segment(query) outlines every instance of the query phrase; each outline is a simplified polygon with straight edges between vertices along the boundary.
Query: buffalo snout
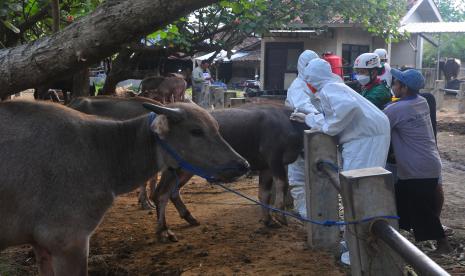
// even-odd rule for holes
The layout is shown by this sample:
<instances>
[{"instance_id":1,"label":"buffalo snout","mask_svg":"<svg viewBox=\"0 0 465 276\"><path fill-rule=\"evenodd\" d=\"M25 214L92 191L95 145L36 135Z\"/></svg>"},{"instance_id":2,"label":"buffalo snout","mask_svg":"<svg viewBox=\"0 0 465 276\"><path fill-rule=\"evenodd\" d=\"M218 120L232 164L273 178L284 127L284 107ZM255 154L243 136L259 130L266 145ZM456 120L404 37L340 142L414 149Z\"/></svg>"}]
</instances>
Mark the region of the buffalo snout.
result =
<instances>
[{"instance_id":1,"label":"buffalo snout","mask_svg":"<svg viewBox=\"0 0 465 276\"><path fill-rule=\"evenodd\" d=\"M233 161L227 164L218 172L219 176L219 180L224 181L232 181L248 172L250 170L250 166L248 162L244 159L236 161Z\"/></svg>"}]
</instances>

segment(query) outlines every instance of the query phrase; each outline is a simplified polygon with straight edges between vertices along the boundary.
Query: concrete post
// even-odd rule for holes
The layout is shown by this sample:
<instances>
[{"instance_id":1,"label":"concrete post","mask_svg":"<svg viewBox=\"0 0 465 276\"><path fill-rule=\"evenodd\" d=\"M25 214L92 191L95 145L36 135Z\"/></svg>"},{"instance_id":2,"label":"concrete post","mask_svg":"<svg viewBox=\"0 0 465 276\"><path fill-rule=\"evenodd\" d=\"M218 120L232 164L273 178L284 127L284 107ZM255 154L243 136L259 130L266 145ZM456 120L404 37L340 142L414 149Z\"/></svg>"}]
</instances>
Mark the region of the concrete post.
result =
<instances>
[{"instance_id":1,"label":"concrete post","mask_svg":"<svg viewBox=\"0 0 465 276\"><path fill-rule=\"evenodd\" d=\"M445 81L443 80L436 80L434 92L433 94L435 98L436 102L436 109L439 110L443 107L444 93L443 89L445 88Z\"/></svg>"},{"instance_id":2,"label":"concrete post","mask_svg":"<svg viewBox=\"0 0 465 276\"><path fill-rule=\"evenodd\" d=\"M241 105L245 104L245 98L230 98L231 107L237 107Z\"/></svg>"},{"instance_id":3,"label":"concrete post","mask_svg":"<svg viewBox=\"0 0 465 276\"><path fill-rule=\"evenodd\" d=\"M340 173L341 190L344 208L344 213L345 221L352 221L377 216L394 216L397 214L396 209L395 192L391 173L380 167L346 171ZM361 224L346 225L345 238L349 248L352 275L375 275L379 276L390 275L402 275L403 265L403 261L383 242L370 235L370 227L371 223L359 223ZM387 222L397 229L398 222L394 219Z\"/></svg>"},{"instance_id":4,"label":"concrete post","mask_svg":"<svg viewBox=\"0 0 465 276\"><path fill-rule=\"evenodd\" d=\"M330 177L325 173L317 168L317 164L321 161L327 161L337 165L337 143L335 138L320 132L316 132L306 131L304 135L305 157L306 199L307 213L309 218L316 221L333 220L339 220L338 192L331 183ZM316 249L324 249L335 252L339 249L339 227L327 227L308 223L307 226L307 242L310 247Z\"/></svg>"},{"instance_id":5,"label":"concrete post","mask_svg":"<svg viewBox=\"0 0 465 276\"><path fill-rule=\"evenodd\" d=\"M231 100L232 98L236 98L237 97L237 93L232 91L226 91L224 94L224 106L229 108L230 106L231 108Z\"/></svg>"},{"instance_id":6,"label":"concrete post","mask_svg":"<svg viewBox=\"0 0 465 276\"><path fill-rule=\"evenodd\" d=\"M465 113L465 83L462 82L460 85L460 89L457 94L457 99L459 100L458 107L458 113L461 114Z\"/></svg>"}]
</instances>

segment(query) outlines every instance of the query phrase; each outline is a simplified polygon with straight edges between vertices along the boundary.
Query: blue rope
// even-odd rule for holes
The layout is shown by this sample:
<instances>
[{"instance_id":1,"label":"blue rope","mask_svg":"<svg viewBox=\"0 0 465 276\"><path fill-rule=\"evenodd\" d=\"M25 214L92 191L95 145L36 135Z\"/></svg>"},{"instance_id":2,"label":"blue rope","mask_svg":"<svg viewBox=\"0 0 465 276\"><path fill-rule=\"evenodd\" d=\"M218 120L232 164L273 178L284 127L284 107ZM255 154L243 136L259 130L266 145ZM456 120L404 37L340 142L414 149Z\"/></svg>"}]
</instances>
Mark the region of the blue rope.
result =
<instances>
[{"instance_id":1,"label":"blue rope","mask_svg":"<svg viewBox=\"0 0 465 276\"><path fill-rule=\"evenodd\" d=\"M301 221L323 226L336 226L357 224L364 223L374 220L379 219L393 219L397 220L400 218L397 216L376 216L368 217L363 219L350 221L340 221L330 220L320 221L314 220L297 215L293 213L276 208L262 203L248 196L243 194L220 183L214 183L214 185L217 185L228 191L246 199L262 207L270 210L276 212L280 213L286 216L292 217Z\"/></svg>"},{"instance_id":2,"label":"blue rope","mask_svg":"<svg viewBox=\"0 0 465 276\"><path fill-rule=\"evenodd\" d=\"M393 219L398 220L399 216L374 216L358 220L348 221L342 221L328 220L322 221L312 220L308 218L305 218L287 211L276 208L262 203L257 200L252 198L226 186L220 183L215 183L213 184L221 187L226 190L250 201L262 207L278 213L280 213L286 216L292 217L301 221L323 226L336 226L357 224L369 222L378 219ZM203 170L187 162L180 157L173 148L172 148L155 133L154 133L157 141L168 154L176 160L181 168L201 177L212 183L216 179ZM336 171L340 169L334 164L327 161L321 161L318 163L327 164ZM149 126L151 125L156 116L152 111L149 115ZM176 186L173 192L179 188L179 180L175 171L176 182Z\"/></svg>"},{"instance_id":3,"label":"blue rope","mask_svg":"<svg viewBox=\"0 0 465 276\"><path fill-rule=\"evenodd\" d=\"M333 163L329 161L323 160L322 160L317 163L317 167L320 168L320 166L324 164L324 165L328 165L330 168L336 172L339 172L339 168L338 165Z\"/></svg>"},{"instance_id":4,"label":"blue rope","mask_svg":"<svg viewBox=\"0 0 465 276\"><path fill-rule=\"evenodd\" d=\"M179 156L175 150L163 140L157 135L159 134L154 133L155 138L158 144L160 144L163 149L174 159L175 159L179 166L183 169L201 177L207 180L208 182L212 182L216 180L217 179L212 176L206 171L189 163ZM155 119L157 115L153 112L152 111L149 115L149 128Z\"/></svg>"}]
</instances>

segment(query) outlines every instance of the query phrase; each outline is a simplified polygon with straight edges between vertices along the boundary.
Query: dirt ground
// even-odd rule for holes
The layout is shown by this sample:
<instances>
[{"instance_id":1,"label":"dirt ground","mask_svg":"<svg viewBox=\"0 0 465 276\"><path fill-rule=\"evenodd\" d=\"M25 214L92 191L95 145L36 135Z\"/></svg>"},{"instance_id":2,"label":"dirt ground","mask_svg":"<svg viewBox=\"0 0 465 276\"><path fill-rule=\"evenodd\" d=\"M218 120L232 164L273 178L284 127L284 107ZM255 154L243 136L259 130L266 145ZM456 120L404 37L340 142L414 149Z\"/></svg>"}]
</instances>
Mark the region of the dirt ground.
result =
<instances>
[{"instance_id":1,"label":"dirt ground","mask_svg":"<svg viewBox=\"0 0 465 276\"><path fill-rule=\"evenodd\" d=\"M197 177L183 190L183 198L193 215L200 221L201 226L191 227L179 217L173 206L169 205L167 217L168 223L177 235L179 242L163 244L157 241L154 234L155 222L155 212L140 210L137 204L137 196L135 192L119 197L98 228L92 238L89 260L89 275L301 275L345 275L348 271L347 267L343 267L332 255L308 249L305 243L306 236L303 224L291 219L289 226L278 229L266 229L259 223L260 209L235 195L229 193L216 186L212 186ZM453 275L465 275L465 260L464 256L465 234L465 116L456 114L456 99L447 96L444 109L438 112L439 124L438 142L444 166L443 173L446 200L442 217L443 223L454 229L455 233L450 239L455 251L447 256L431 255L436 261ZM30 247L24 246L9 249L0 253L0 275L37 275L37 267ZM257 196L257 177L243 179L230 185L248 195ZM427 243L418 245L429 254L432 250Z\"/></svg>"}]
</instances>

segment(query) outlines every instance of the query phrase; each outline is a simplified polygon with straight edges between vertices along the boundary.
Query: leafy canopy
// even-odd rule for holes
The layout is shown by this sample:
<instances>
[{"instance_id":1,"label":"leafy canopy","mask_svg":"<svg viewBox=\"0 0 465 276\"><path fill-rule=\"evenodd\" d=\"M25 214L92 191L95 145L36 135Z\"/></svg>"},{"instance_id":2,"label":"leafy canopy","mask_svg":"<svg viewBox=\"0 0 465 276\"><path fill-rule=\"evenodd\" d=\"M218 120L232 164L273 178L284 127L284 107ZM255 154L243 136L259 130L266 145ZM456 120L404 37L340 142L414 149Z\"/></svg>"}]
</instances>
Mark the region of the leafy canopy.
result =
<instances>
[{"instance_id":1,"label":"leafy canopy","mask_svg":"<svg viewBox=\"0 0 465 276\"><path fill-rule=\"evenodd\" d=\"M157 30L147 37L147 41L154 46L181 51L190 54L200 51L208 51L222 49L229 50L249 36L259 35L272 28L282 28L297 27L303 23L309 27L317 27L323 25L335 18L348 22L360 23L369 31L386 38L390 35L394 38L398 37L397 29L400 18L405 12L405 1L393 0L234 0L230 1L220 0L218 3L198 10L187 17L183 17L172 23L161 30ZM52 19L49 12L50 0L1 0L0 5L0 42L5 46L28 42L51 33ZM60 0L60 19L62 26L72 23L75 19L86 15L97 7L104 0Z\"/></svg>"},{"instance_id":2,"label":"leafy canopy","mask_svg":"<svg viewBox=\"0 0 465 276\"><path fill-rule=\"evenodd\" d=\"M441 34L441 57L446 57L457 58L465 62L465 34ZM438 7L444 21L449 22L465 22L465 5L464 1L446 0L434 0ZM435 67L437 56L437 48L427 42L424 48L423 67ZM439 36L435 34L435 40L438 41Z\"/></svg>"}]
</instances>

